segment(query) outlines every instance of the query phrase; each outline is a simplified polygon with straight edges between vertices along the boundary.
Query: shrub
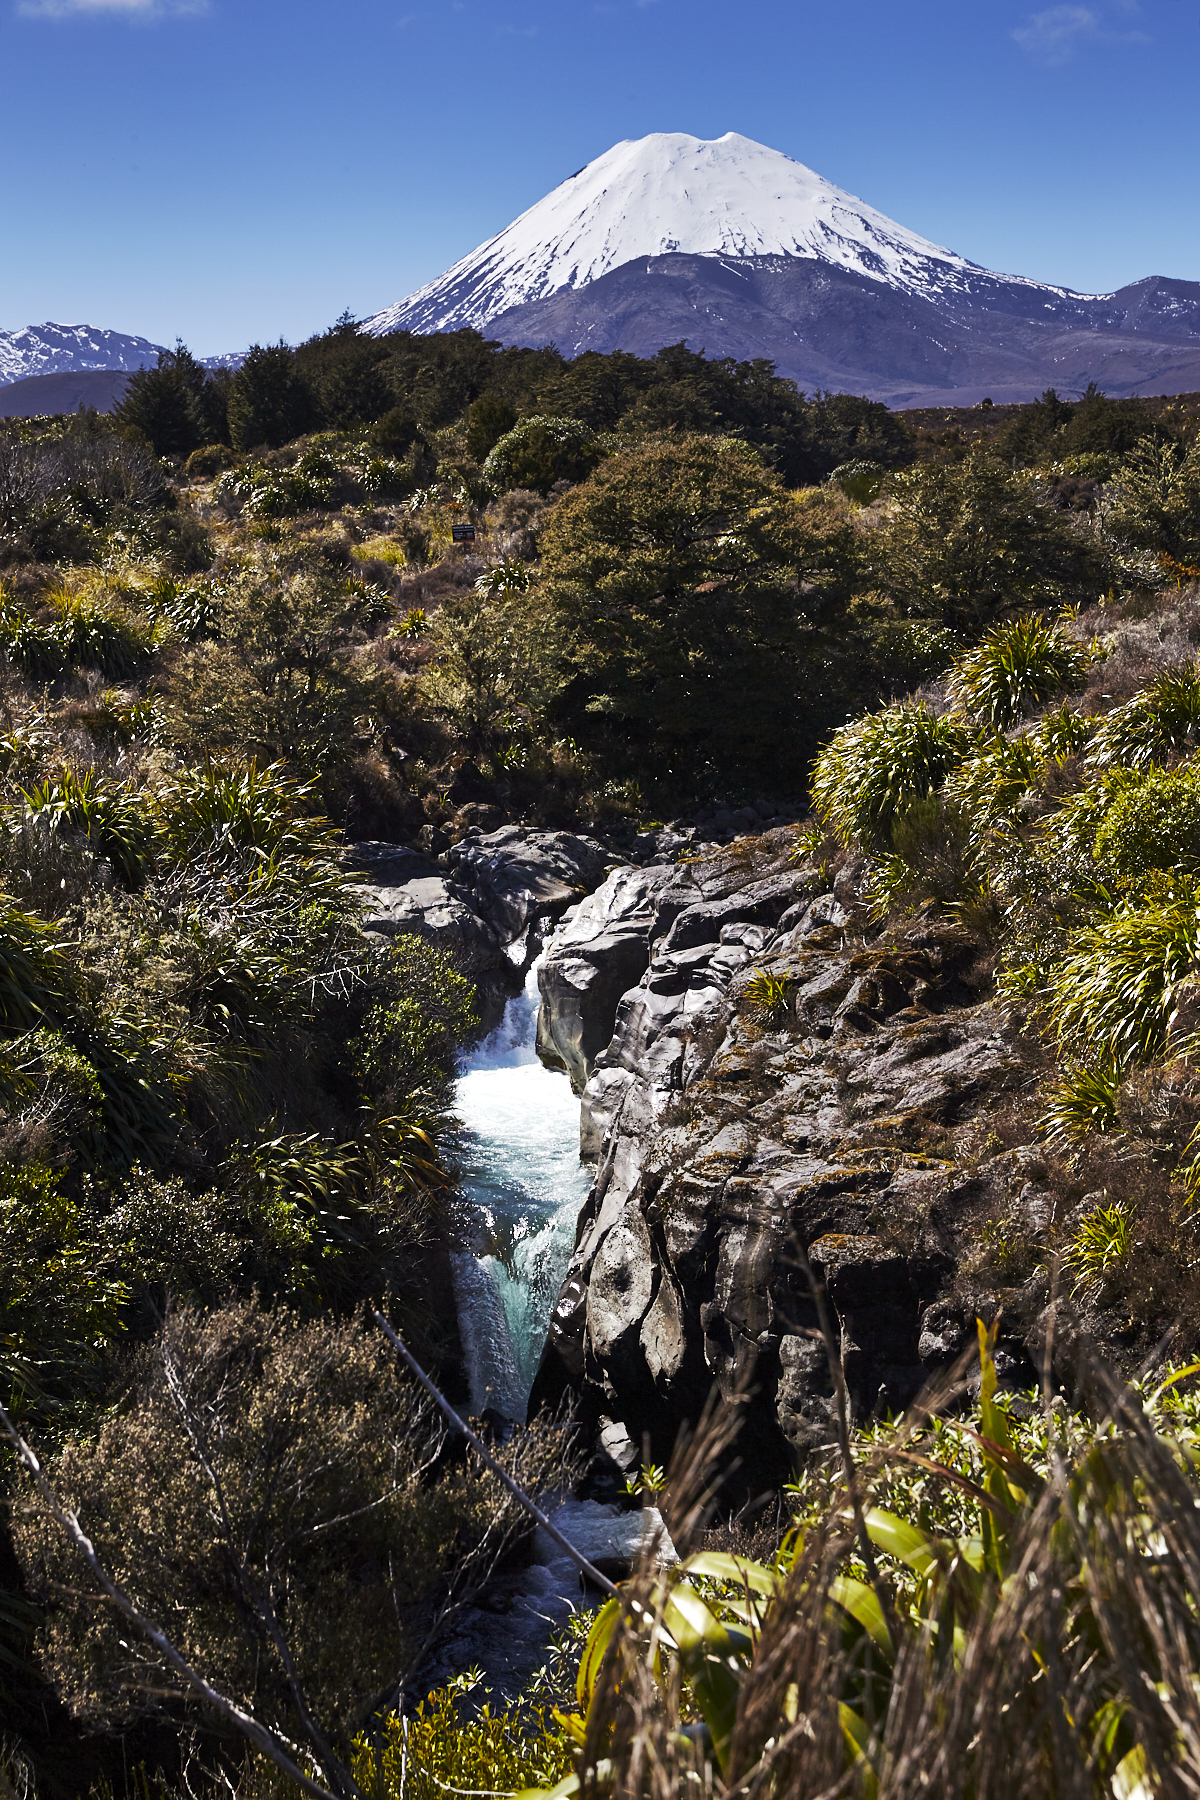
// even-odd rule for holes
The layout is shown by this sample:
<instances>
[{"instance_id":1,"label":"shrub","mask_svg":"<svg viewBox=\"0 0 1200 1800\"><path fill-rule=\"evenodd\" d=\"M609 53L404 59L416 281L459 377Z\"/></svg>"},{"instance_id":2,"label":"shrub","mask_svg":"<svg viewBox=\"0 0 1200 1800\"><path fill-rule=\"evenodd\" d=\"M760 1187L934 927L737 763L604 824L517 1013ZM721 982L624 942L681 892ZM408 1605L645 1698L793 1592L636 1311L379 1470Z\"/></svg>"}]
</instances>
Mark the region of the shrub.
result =
<instances>
[{"instance_id":1,"label":"shrub","mask_svg":"<svg viewBox=\"0 0 1200 1800\"><path fill-rule=\"evenodd\" d=\"M480 1679L468 1672L429 1694L408 1717L389 1716L378 1741L360 1740L353 1771L362 1789L385 1800L441 1800L446 1793L514 1793L553 1786L571 1773L574 1763L571 1741L559 1725L548 1720L549 1707L523 1701L494 1712L487 1701L479 1704Z\"/></svg>"},{"instance_id":2,"label":"shrub","mask_svg":"<svg viewBox=\"0 0 1200 1800\"><path fill-rule=\"evenodd\" d=\"M39 1161L23 1167L2 1160L0 1168L0 1373L9 1411L46 1414L76 1407L101 1374L101 1353L121 1338L126 1292L99 1246L86 1211L60 1191L60 1174Z\"/></svg>"},{"instance_id":3,"label":"shrub","mask_svg":"<svg viewBox=\"0 0 1200 1800\"><path fill-rule=\"evenodd\" d=\"M63 945L57 941L54 927L16 907L0 894L0 1030L10 1034L33 1029L44 1024L54 1024L70 1011L75 992L74 974Z\"/></svg>"},{"instance_id":4,"label":"shrub","mask_svg":"<svg viewBox=\"0 0 1200 1800\"><path fill-rule=\"evenodd\" d=\"M132 1388L94 1436L71 1438L51 1463L52 1479L83 1520L105 1566L215 1686L291 1739L305 1734L303 1711L315 1715L345 1754L357 1723L404 1672L430 1626L429 1603L444 1597L449 1579L468 1594L518 1534L515 1507L491 1475L455 1469L432 1473L443 1433L413 1385L399 1376L387 1342L358 1324L303 1320L250 1302L206 1315L181 1307L136 1366ZM80 1591L73 1552L47 1514L31 1505L13 1523L28 1584L48 1606L43 1662L76 1717L107 1729L148 1714L191 1710L175 1671L146 1644L129 1642L124 1622ZM534 1488L542 1485L549 1467L534 1438L508 1450Z\"/></svg>"},{"instance_id":5,"label":"shrub","mask_svg":"<svg viewBox=\"0 0 1200 1800\"><path fill-rule=\"evenodd\" d=\"M560 480L579 482L592 472L604 453L597 435L579 419L534 416L524 419L500 438L485 460L483 473L489 485L502 492L517 488L531 489L544 494Z\"/></svg>"},{"instance_id":6,"label":"shrub","mask_svg":"<svg viewBox=\"0 0 1200 1800\"><path fill-rule=\"evenodd\" d=\"M516 589L491 592L474 589L443 604L428 629L434 657L420 677L420 690L434 709L445 716L471 753L488 757L516 729L541 723L548 706L562 686L560 623L538 593Z\"/></svg>"},{"instance_id":7,"label":"shrub","mask_svg":"<svg viewBox=\"0 0 1200 1800\"><path fill-rule=\"evenodd\" d=\"M1033 735L1044 758L1048 761L1063 762L1086 746L1095 727L1095 721L1072 709L1065 701L1059 708L1047 710L1038 721Z\"/></svg>"},{"instance_id":8,"label":"shrub","mask_svg":"<svg viewBox=\"0 0 1200 1800\"><path fill-rule=\"evenodd\" d=\"M864 847L879 850L889 848L894 820L916 801L925 799L967 758L974 740L968 728L951 716L936 717L924 704L896 705L853 721L839 730L816 758L812 789L814 805L823 822L847 844L857 839Z\"/></svg>"},{"instance_id":9,"label":"shrub","mask_svg":"<svg viewBox=\"0 0 1200 1800\"><path fill-rule=\"evenodd\" d=\"M877 463L861 460L841 464L832 471L828 478L828 482L839 489L846 497L862 507L868 505L877 498L886 477L886 471Z\"/></svg>"},{"instance_id":10,"label":"shrub","mask_svg":"<svg viewBox=\"0 0 1200 1800\"><path fill-rule=\"evenodd\" d=\"M391 537L378 536L351 547L351 554L356 560L363 561L377 560L402 569L407 561L404 546Z\"/></svg>"},{"instance_id":11,"label":"shrub","mask_svg":"<svg viewBox=\"0 0 1200 1800\"><path fill-rule=\"evenodd\" d=\"M556 1794L640 1793L647 1768L664 1796L712 1789L785 1795L858 1794L888 1800L926 1791L957 1796L1139 1794L1167 1791L1198 1766L1191 1727L1200 1639L1192 1596L1197 1555L1194 1396L1172 1418L1159 1393L1147 1406L1099 1372L1089 1399L1104 1425L1062 1424L1021 1397L1006 1411L995 1363L996 1332L979 1323L981 1379L977 1427L920 1412L851 1445L823 1471L810 1465L796 1489L797 1523L772 1565L704 1549L667 1571L645 1571L597 1614L579 1667L577 1710L563 1720L577 1745L577 1772ZM1194 1374L1194 1366L1174 1372L1165 1385Z\"/></svg>"},{"instance_id":12,"label":"shrub","mask_svg":"<svg viewBox=\"0 0 1200 1800\"><path fill-rule=\"evenodd\" d=\"M988 633L979 645L954 660L948 683L948 695L968 716L995 729L1005 731L1058 692L1082 683L1087 657L1058 624L1048 625L1034 614L1001 624Z\"/></svg>"},{"instance_id":13,"label":"shrub","mask_svg":"<svg viewBox=\"0 0 1200 1800\"><path fill-rule=\"evenodd\" d=\"M1188 765L1173 771L1150 770L1143 781L1119 789L1096 832L1094 854L1098 864L1121 875L1137 876L1155 870L1200 866L1200 768Z\"/></svg>"},{"instance_id":14,"label":"shrub","mask_svg":"<svg viewBox=\"0 0 1200 1800\"><path fill-rule=\"evenodd\" d=\"M1184 565L1200 562L1200 444L1160 439L1143 441L1128 453L1119 473L1117 502L1107 521L1109 532L1137 547L1162 552Z\"/></svg>"},{"instance_id":15,"label":"shrub","mask_svg":"<svg viewBox=\"0 0 1200 1800\"><path fill-rule=\"evenodd\" d=\"M416 1093L427 1093L436 1104L448 1101L458 1051L478 1028L475 988L457 969L448 955L415 936L406 933L393 941L381 966L372 975L375 994L358 1036L346 1048L361 1083L385 1109Z\"/></svg>"},{"instance_id":16,"label":"shrub","mask_svg":"<svg viewBox=\"0 0 1200 1800\"><path fill-rule=\"evenodd\" d=\"M191 480L201 480L215 476L231 466L235 455L228 445L220 444L210 444L194 450L188 456L185 465L185 475Z\"/></svg>"},{"instance_id":17,"label":"shrub","mask_svg":"<svg viewBox=\"0 0 1200 1800\"><path fill-rule=\"evenodd\" d=\"M995 737L984 743L974 755L968 756L948 778L946 784L946 798L956 804L978 842L986 830L1002 822L1013 822L1022 797L1039 789L1044 769L1044 760L1038 740L1033 736L1023 736L1011 741L1003 737Z\"/></svg>"},{"instance_id":18,"label":"shrub","mask_svg":"<svg viewBox=\"0 0 1200 1800\"><path fill-rule=\"evenodd\" d=\"M565 635L570 680L556 716L585 747L597 742L610 760L623 747L628 775L694 790L699 779L775 784L800 774L818 729L831 714L825 632L845 603L857 551L853 525L845 503L830 489L790 496L754 452L737 440L680 434L612 454L591 479L558 501L541 536L542 587Z\"/></svg>"},{"instance_id":19,"label":"shrub","mask_svg":"<svg viewBox=\"0 0 1200 1800\"><path fill-rule=\"evenodd\" d=\"M1052 509L1039 504L1030 486L981 449L974 449L959 464L921 464L891 477L886 520L870 546L878 582L904 610L941 618L954 628L978 626L1005 610L1068 592L1099 573L1097 549Z\"/></svg>"}]
</instances>

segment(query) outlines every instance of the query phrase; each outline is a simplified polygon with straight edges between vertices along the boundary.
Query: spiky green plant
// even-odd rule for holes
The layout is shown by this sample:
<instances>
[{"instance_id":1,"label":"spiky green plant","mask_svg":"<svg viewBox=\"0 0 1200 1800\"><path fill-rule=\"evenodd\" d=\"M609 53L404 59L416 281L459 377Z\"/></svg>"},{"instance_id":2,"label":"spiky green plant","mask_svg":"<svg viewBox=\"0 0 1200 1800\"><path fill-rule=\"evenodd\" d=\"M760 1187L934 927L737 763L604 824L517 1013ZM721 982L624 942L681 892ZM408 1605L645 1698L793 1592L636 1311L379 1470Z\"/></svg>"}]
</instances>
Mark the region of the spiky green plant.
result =
<instances>
[{"instance_id":1,"label":"spiky green plant","mask_svg":"<svg viewBox=\"0 0 1200 1800\"><path fill-rule=\"evenodd\" d=\"M155 829L152 813L127 784L118 785L88 769L80 776L69 770L22 793L30 823L44 825L53 836L65 833L83 836L95 854L109 862L127 889L141 886L153 865Z\"/></svg>"},{"instance_id":2,"label":"spiky green plant","mask_svg":"<svg viewBox=\"0 0 1200 1800\"><path fill-rule=\"evenodd\" d=\"M1057 693L1082 683L1087 664L1086 654L1059 624L1048 624L1036 615L1029 615L995 626L975 648L954 659L947 688L951 699L968 717L1000 731L1009 729L1030 712Z\"/></svg>"},{"instance_id":3,"label":"spiky green plant","mask_svg":"<svg viewBox=\"0 0 1200 1800\"><path fill-rule=\"evenodd\" d=\"M1115 1129L1119 1123L1118 1104L1121 1082L1121 1072L1114 1060L1104 1058L1092 1066L1082 1064L1068 1065L1054 1087L1042 1123L1051 1139L1079 1140L1095 1132L1101 1133Z\"/></svg>"},{"instance_id":4,"label":"spiky green plant","mask_svg":"<svg viewBox=\"0 0 1200 1800\"><path fill-rule=\"evenodd\" d=\"M952 715L936 716L923 704L895 705L853 721L837 731L815 760L812 790L814 805L824 824L847 844L858 840L868 849L887 850L894 822L913 802L929 796L969 755L975 743L974 734Z\"/></svg>"},{"instance_id":5,"label":"spiky green plant","mask_svg":"<svg viewBox=\"0 0 1200 1800\"><path fill-rule=\"evenodd\" d=\"M64 588L53 591L47 598L56 615L51 631L66 665L98 669L111 678L123 679L141 672L154 646L154 625L122 603L119 597L101 592L76 592Z\"/></svg>"},{"instance_id":6,"label":"spiky green plant","mask_svg":"<svg viewBox=\"0 0 1200 1800\"><path fill-rule=\"evenodd\" d=\"M1200 666L1194 661L1162 672L1137 694L1108 714L1097 726L1087 758L1088 767L1101 771L1115 764L1141 770L1191 751L1200 741Z\"/></svg>"},{"instance_id":7,"label":"spiky green plant","mask_svg":"<svg viewBox=\"0 0 1200 1800\"><path fill-rule=\"evenodd\" d=\"M290 859L317 860L336 865L340 860L340 842L328 821L315 812L313 787L290 778L279 763L260 768L254 761L244 764L207 763L201 767L183 769L158 791L157 810L161 836L167 853L174 859L191 860L202 849L279 853Z\"/></svg>"},{"instance_id":8,"label":"spiky green plant","mask_svg":"<svg viewBox=\"0 0 1200 1800\"><path fill-rule=\"evenodd\" d=\"M1168 894L1147 904L1125 903L1100 925L1087 929L1074 939L1069 953L1050 971L1045 1012L1063 1053L1089 1063L1110 1062L1121 1070L1163 1053L1173 1016L1175 991L1191 973L1200 943L1200 923L1194 894L1185 888L1180 895Z\"/></svg>"},{"instance_id":9,"label":"spiky green plant","mask_svg":"<svg viewBox=\"0 0 1200 1800\"><path fill-rule=\"evenodd\" d=\"M946 784L946 798L971 820L973 836L978 840L985 831L1003 819L1011 818L1023 796L1038 790L1043 776L1044 760L1040 745L1033 736L1023 736L1011 741L1001 736L994 736L982 744L975 755L968 757L949 777Z\"/></svg>"},{"instance_id":10,"label":"spiky green plant","mask_svg":"<svg viewBox=\"0 0 1200 1800\"><path fill-rule=\"evenodd\" d=\"M789 1009L795 989L795 982L769 971L760 969L754 971L742 990L744 1002L765 1020L776 1021L784 1016Z\"/></svg>"},{"instance_id":11,"label":"spiky green plant","mask_svg":"<svg viewBox=\"0 0 1200 1800\"><path fill-rule=\"evenodd\" d=\"M1095 728L1095 721L1077 711L1066 701L1060 707L1048 709L1037 722L1033 735L1045 761L1061 762L1078 753L1087 745Z\"/></svg>"},{"instance_id":12,"label":"spiky green plant","mask_svg":"<svg viewBox=\"0 0 1200 1800\"><path fill-rule=\"evenodd\" d=\"M35 916L24 913L0 893L0 1030L11 1035L58 1022L69 1013L75 1001L77 985L74 970L53 926Z\"/></svg>"},{"instance_id":13,"label":"spiky green plant","mask_svg":"<svg viewBox=\"0 0 1200 1800\"><path fill-rule=\"evenodd\" d=\"M1106 1200L1088 1211L1080 1221L1063 1260L1064 1269L1075 1276L1075 1292L1077 1296L1089 1290L1097 1291L1112 1274L1127 1262L1132 1246L1132 1213L1128 1202Z\"/></svg>"}]
</instances>

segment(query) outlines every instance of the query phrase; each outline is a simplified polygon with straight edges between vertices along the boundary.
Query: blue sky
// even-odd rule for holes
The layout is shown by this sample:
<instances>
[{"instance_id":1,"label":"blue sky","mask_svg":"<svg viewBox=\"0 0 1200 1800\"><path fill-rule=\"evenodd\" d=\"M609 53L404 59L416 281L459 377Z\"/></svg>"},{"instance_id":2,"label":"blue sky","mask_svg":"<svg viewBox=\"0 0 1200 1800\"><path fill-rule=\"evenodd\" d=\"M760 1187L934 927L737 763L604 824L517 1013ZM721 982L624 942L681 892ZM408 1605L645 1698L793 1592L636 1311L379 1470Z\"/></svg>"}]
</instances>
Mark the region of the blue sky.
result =
<instances>
[{"instance_id":1,"label":"blue sky","mask_svg":"<svg viewBox=\"0 0 1200 1800\"><path fill-rule=\"evenodd\" d=\"M1107 0L1028 6L1000 0L834 0L339 0L0 0L0 326L85 321L213 352L323 329L346 306L360 316L389 304L436 274L614 141L666 129L713 137L733 129L790 154L915 230L993 268L1101 292L1148 273L1200 279L1200 149L1194 105L1200 66L1200 0Z\"/></svg>"}]
</instances>

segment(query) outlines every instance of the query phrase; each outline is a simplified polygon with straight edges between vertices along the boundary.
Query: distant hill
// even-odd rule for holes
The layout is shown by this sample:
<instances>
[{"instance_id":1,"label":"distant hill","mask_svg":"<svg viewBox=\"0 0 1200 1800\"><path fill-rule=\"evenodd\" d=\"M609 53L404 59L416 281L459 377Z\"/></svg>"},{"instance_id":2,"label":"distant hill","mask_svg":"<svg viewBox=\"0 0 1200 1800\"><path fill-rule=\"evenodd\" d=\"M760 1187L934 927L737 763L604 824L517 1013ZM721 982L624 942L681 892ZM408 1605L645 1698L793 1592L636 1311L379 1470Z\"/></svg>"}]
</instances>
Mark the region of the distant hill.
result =
<instances>
[{"instance_id":1,"label":"distant hill","mask_svg":"<svg viewBox=\"0 0 1200 1800\"><path fill-rule=\"evenodd\" d=\"M1200 283L1152 276L1108 295L1089 295L987 270L901 226L794 160L732 132L711 142L679 133L660 133L614 146L429 285L366 321L364 330L434 332L473 326L506 344L556 344L565 355L622 349L645 356L681 339L712 357L768 358L803 388L863 393L896 406L1030 400L1048 385L1078 395L1093 380L1109 395L1170 394L1200 389Z\"/></svg>"},{"instance_id":2,"label":"distant hill","mask_svg":"<svg viewBox=\"0 0 1200 1800\"><path fill-rule=\"evenodd\" d=\"M35 376L0 386L0 417L33 417L41 415L76 411L80 404L105 412L118 405L124 395L129 376L129 372L118 370L91 370Z\"/></svg>"}]
</instances>

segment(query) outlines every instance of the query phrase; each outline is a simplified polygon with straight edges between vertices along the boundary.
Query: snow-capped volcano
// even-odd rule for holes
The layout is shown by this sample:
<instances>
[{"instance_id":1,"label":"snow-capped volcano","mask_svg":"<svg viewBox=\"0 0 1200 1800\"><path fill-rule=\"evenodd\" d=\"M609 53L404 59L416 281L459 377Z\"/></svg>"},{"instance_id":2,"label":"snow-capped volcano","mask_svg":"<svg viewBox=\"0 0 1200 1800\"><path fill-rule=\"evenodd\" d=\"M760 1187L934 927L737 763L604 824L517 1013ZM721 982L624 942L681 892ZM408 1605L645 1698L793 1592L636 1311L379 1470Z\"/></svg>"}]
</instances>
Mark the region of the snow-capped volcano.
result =
<instances>
[{"instance_id":1,"label":"snow-capped volcano","mask_svg":"<svg viewBox=\"0 0 1200 1800\"><path fill-rule=\"evenodd\" d=\"M1152 277L1098 297L988 270L898 224L797 161L732 131L712 142L681 133L660 133L618 144L566 181L433 282L364 322L365 331L430 333L474 327L510 346L555 343L565 355L622 349L645 357L681 341L712 356L770 360L802 387L864 393L896 405L1030 399L1050 384L1068 395L1095 381L1110 394L1200 391L1200 284Z\"/></svg>"},{"instance_id":2,"label":"snow-capped volcano","mask_svg":"<svg viewBox=\"0 0 1200 1800\"><path fill-rule=\"evenodd\" d=\"M958 285L984 270L905 228L795 160L735 132L710 141L679 133L659 133L619 143L570 178L436 280L367 321L364 328L376 334L400 327L426 332L484 325L502 312L592 283L632 261L674 254L745 258L780 257L815 259L915 294Z\"/></svg>"}]
</instances>

